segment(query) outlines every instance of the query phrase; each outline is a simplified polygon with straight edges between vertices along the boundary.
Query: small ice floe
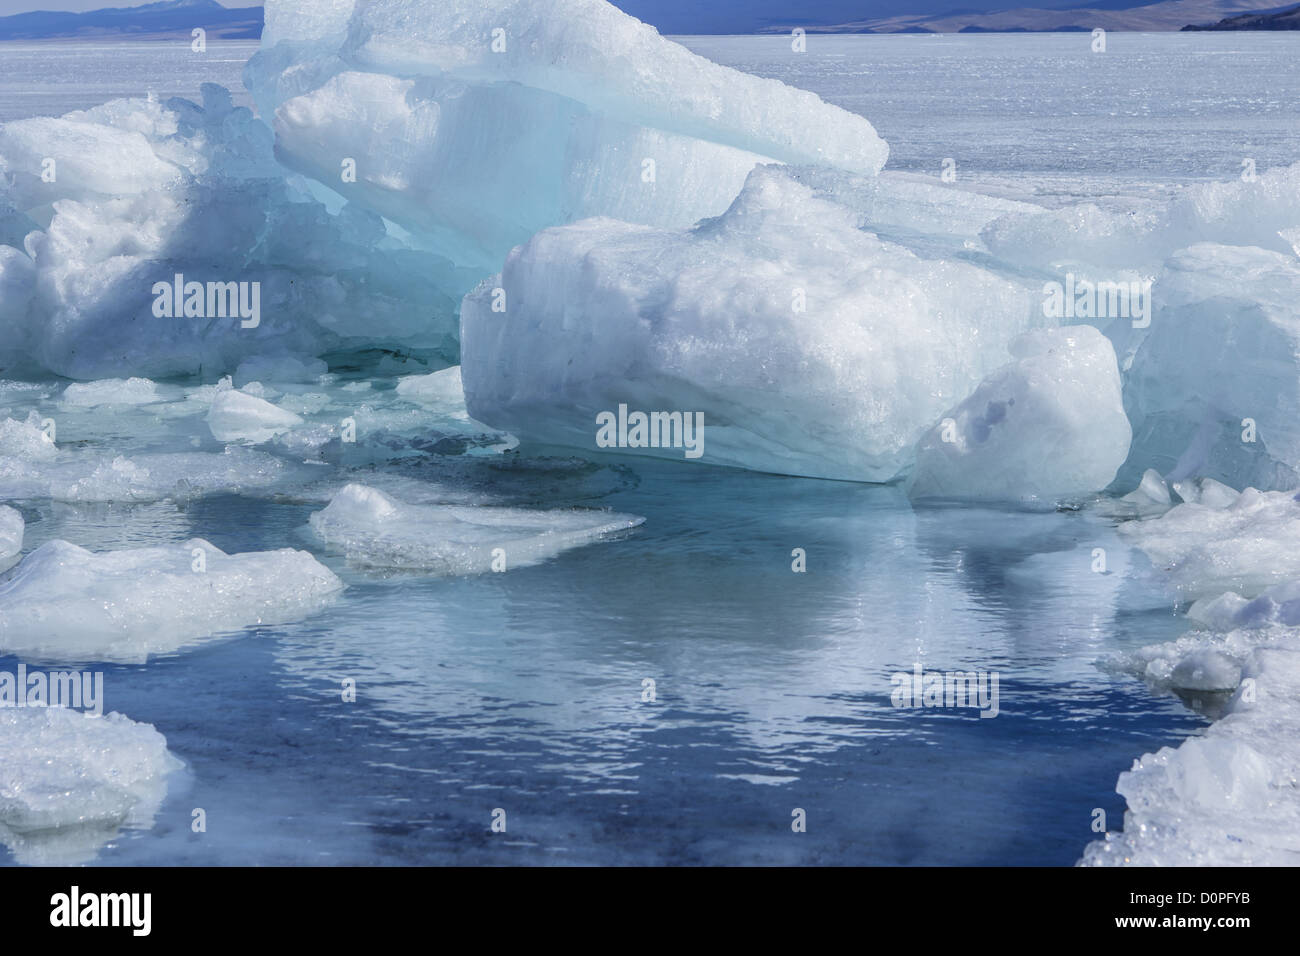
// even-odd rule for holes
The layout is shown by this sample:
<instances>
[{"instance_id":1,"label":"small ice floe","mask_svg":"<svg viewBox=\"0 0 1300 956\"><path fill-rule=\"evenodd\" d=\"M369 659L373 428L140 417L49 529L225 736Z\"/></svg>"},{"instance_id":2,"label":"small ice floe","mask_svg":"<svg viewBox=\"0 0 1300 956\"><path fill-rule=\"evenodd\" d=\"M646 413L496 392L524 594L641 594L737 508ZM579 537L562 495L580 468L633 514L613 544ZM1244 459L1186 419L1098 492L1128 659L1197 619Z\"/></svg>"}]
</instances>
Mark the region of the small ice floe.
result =
<instances>
[{"instance_id":1,"label":"small ice floe","mask_svg":"<svg viewBox=\"0 0 1300 956\"><path fill-rule=\"evenodd\" d=\"M183 764L168 752L165 738L151 725L135 722L116 712L102 717L68 708L0 708L0 838L19 863L34 865L74 865L89 862L123 827L141 828L150 826L167 792L168 777Z\"/></svg>"},{"instance_id":2,"label":"small ice floe","mask_svg":"<svg viewBox=\"0 0 1300 956\"><path fill-rule=\"evenodd\" d=\"M289 623L322 609L342 590L342 582L308 553L289 549L228 555L208 542L198 538L174 545L94 553L62 540L49 541L27 555L0 585L0 652L53 660L145 661L150 655L173 652L204 638L236 632L246 627Z\"/></svg>"},{"instance_id":3,"label":"small ice floe","mask_svg":"<svg viewBox=\"0 0 1300 956\"><path fill-rule=\"evenodd\" d=\"M280 408L268 401L237 389L220 389L213 398L207 420L212 434L218 441L259 443L267 441L303 423L303 419L298 415Z\"/></svg>"},{"instance_id":4,"label":"small ice floe","mask_svg":"<svg viewBox=\"0 0 1300 956\"><path fill-rule=\"evenodd\" d=\"M154 382L146 378L135 377L127 379L108 379L68 385L60 400L65 406L88 407L123 405L130 406L152 404L166 400Z\"/></svg>"},{"instance_id":5,"label":"small ice floe","mask_svg":"<svg viewBox=\"0 0 1300 956\"><path fill-rule=\"evenodd\" d=\"M322 541L344 553L355 564L377 568L420 570L442 575L464 575L538 564L564 551L643 524L642 517L610 512L574 510L536 510L498 506L421 505L404 503L374 488L353 483L338 492L325 509L310 516L311 527Z\"/></svg>"}]
</instances>

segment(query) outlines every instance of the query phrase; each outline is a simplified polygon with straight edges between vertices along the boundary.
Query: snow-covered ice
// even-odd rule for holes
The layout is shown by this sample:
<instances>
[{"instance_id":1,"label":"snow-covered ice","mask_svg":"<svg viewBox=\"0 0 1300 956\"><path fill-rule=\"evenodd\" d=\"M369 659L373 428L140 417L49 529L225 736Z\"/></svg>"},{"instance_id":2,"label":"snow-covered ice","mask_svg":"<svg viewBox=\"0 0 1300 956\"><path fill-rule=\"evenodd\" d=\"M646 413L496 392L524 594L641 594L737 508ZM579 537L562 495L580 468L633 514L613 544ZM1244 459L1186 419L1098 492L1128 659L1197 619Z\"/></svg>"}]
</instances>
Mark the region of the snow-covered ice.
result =
<instances>
[{"instance_id":1,"label":"snow-covered ice","mask_svg":"<svg viewBox=\"0 0 1300 956\"><path fill-rule=\"evenodd\" d=\"M145 661L151 655L173 652L204 638L236 632L247 627L292 622L326 607L344 587L338 578L306 552L286 548L267 552L227 554L201 538L179 544L95 553L63 540L50 541L33 550L0 584L0 652L53 660Z\"/></svg>"},{"instance_id":2,"label":"snow-covered ice","mask_svg":"<svg viewBox=\"0 0 1300 956\"><path fill-rule=\"evenodd\" d=\"M566 510L534 510L510 507L407 504L376 489L351 483L336 494L325 509L311 516L311 527L323 542L343 552L355 564L377 568L420 570L446 575L476 574L495 569L504 570L538 564L566 550L591 543L644 523L641 517L598 511Z\"/></svg>"}]
</instances>

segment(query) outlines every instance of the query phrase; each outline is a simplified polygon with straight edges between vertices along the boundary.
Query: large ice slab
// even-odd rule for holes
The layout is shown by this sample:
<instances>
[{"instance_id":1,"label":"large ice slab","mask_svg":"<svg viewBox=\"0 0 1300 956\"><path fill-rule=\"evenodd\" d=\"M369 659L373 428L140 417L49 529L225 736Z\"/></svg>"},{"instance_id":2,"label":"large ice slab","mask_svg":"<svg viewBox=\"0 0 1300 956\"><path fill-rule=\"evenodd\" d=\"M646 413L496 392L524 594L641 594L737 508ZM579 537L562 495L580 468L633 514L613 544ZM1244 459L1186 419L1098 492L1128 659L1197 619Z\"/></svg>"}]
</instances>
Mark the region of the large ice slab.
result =
<instances>
[{"instance_id":1,"label":"large ice slab","mask_svg":"<svg viewBox=\"0 0 1300 956\"><path fill-rule=\"evenodd\" d=\"M1112 344L1093 326L1083 325L1027 332L1010 345L1016 360L993 373L925 435L918 447L916 464L907 484L912 498L984 499L1052 503L1059 498L1102 490L1109 484L1128 453L1132 430L1123 409L1119 373Z\"/></svg>"},{"instance_id":2,"label":"large ice slab","mask_svg":"<svg viewBox=\"0 0 1300 956\"><path fill-rule=\"evenodd\" d=\"M308 553L291 549L230 555L198 538L174 545L94 553L63 540L50 541L28 554L0 585L0 652L48 659L142 661L151 655L173 652L202 638L233 633L251 626L288 623L322 609L342 590L342 582Z\"/></svg>"},{"instance_id":3,"label":"large ice slab","mask_svg":"<svg viewBox=\"0 0 1300 956\"><path fill-rule=\"evenodd\" d=\"M756 162L818 163L872 176L884 165L888 148L865 119L822 101L814 94L713 64L601 0L383 0L318 4L305 13L294 0L268 2L262 48L244 72L264 116L274 116L277 153L286 164L420 234L431 247L460 261L495 268L508 250L541 228L599 215L650 225L681 227L725 209ZM355 182L342 176L352 162Z\"/></svg>"},{"instance_id":4,"label":"large ice slab","mask_svg":"<svg viewBox=\"0 0 1300 956\"><path fill-rule=\"evenodd\" d=\"M345 553L351 562L366 567L425 571L446 575L463 575L535 565L565 551L643 524L644 518L610 512L574 510L533 510L509 507L407 504L371 487L350 483L333 497L327 507L310 518L312 529L325 543Z\"/></svg>"},{"instance_id":5,"label":"large ice slab","mask_svg":"<svg viewBox=\"0 0 1300 956\"><path fill-rule=\"evenodd\" d=\"M123 826L140 827L150 825L166 794L168 778L182 763L168 752L165 738L151 725L135 722L116 712L101 717L65 708L0 708L0 840L10 848L18 862L35 865L65 865L87 863Z\"/></svg>"},{"instance_id":6,"label":"large ice slab","mask_svg":"<svg viewBox=\"0 0 1300 956\"><path fill-rule=\"evenodd\" d=\"M0 366L43 369L78 379L128 375L162 376L232 371L247 358L278 354L312 356L358 343L441 349L455 357L455 303L471 281L445 259L410 248L393 236L375 213L350 204L332 211L289 180L273 156L271 131L246 109L232 107L228 90L205 83L202 106L183 100L121 100L59 118L20 120L0 126L0 201L28 219L33 230L11 229L0 252ZM52 178L42 178L46 159L54 161Z\"/></svg>"},{"instance_id":7,"label":"large ice slab","mask_svg":"<svg viewBox=\"0 0 1300 956\"><path fill-rule=\"evenodd\" d=\"M508 256L502 274L486 281L462 302L462 373L470 416L523 438L597 450L597 415L619 410L703 413L703 462L789 474L867 481L893 480L911 464L913 445L937 419L1010 357L1006 347L1022 331L1045 324L1037 291L994 272L945 257L926 258L862 230L860 213L831 197L847 180L804 168L760 166L725 214L689 230L667 231L599 218L543 231ZM683 458L683 448L627 447L626 451Z\"/></svg>"}]
</instances>

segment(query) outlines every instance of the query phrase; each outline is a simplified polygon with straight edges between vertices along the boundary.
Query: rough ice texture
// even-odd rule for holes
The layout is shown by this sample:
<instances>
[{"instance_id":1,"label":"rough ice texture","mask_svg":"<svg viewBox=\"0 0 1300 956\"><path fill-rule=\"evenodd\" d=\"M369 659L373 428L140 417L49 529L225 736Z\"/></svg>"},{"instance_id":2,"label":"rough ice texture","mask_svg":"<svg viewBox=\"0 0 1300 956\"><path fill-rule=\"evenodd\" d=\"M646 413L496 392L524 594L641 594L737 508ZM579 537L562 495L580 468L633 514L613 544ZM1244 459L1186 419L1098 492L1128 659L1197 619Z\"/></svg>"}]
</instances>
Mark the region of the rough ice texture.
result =
<instances>
[{"instance_id":1,"label":"rough ice texture","mask_svg":"<svg viewBox=\"0 0 1300 956\"><path fill-rule=\"evenodd\" d=\"M262 443L303 423L303 419L298 415L278 407L267 401L233 388L219 389L212 402L207 419L212 434L218 441Z\"/></svg>"},{"instance_id":2,"label":"rough ice texture","mask_svg":"<svg viewBox=\"0 0 1300 956\"><path fill-rule=\"evenodd\" d=\"M1126 522L1119 529L1145 551L1181 598L1198 597L1187 614L1197 628L1173 642L1147 647L1108 662L1211 712L1225 713L1202 735L1142 757L1119 780L1117 789L1128 801L1123 830L1087 846L1082 862L1091 865L1300 865L1300 797L1295 786L1300 764L1300 561L1294 544L1300 531L1300 503L1292 494L1247 489L1237 497L1215 482L1187 482L1174 489L1185 501L1158 518Z\"/></svg>"},{"instance_id":3,"label":"rough ice texture","mask_svg":"<svg viewBox=\"0 0 1300 956\"><path fill-rule=\"evenodd\" d=\"M1090 281L1153 280L1150 326L1118 316L1102 329L1114 342L1125 381L1125 405L1135 432L1130 458L1120 473L1120 484L1134 483L1150 467L1175 482L1191 476L1210 477L1238 488L1250 485L1268 490L1300 487L1300 278L1300 164L1261 172L1256 179L1187 186L1175 199L1081 204L1061 208L1013 211L994 219L980 231L985 246L999 259L1060 282L1067 271ZM1254 422L1254 440L1243 440L1248 419Z\"/></svg>"},{"instance_id":4,"label":"rough ice texture","mask_svg":"<svg viewBox=\"0 0 1300 956\"><path fill-rule=\"evenodd\" d=\"M537 564L565 551L640 525L644 518L610 512L569 510L542 511L508 507L407 504L371 487L350 483L333 497L327 507L310 518L312 529L325 543L345 553L352 563L369 567L426 571L446 575L476 574L492 570L494 560L504 561L505 570Z\"/></svg>"},{"instance_id":5,"label":"rough ice texture","mask_svg":"<svg viewBox=\"0 0 1300 956\"><path fill-rule=\"evenodd\" d=\"M1196 631L1172 643L1143 649L1128 657L1127 668L1154 684L1191 699L1213 699L1228 712L1204 733L1175 748L1166 747L1135 762L1133 769L1120 775L1117 790L1128 802L1123 829L1087 846L1082 862L1087 865L1300 865L1300 802L1295 787L1300 761L1300 627L1267 626L1260 630Z\"/></svg>"},{"instance_id":6,"label":"rough ice texture","mask_svg":"<svg viewBox=\"0 0 1300 956\"><path fill-rule=\"evenodd\" d=\"M22 548L25 526L24 520L21 513L11 507L0 505L0 570L5 569L11 562L13 558L21 552Z\"/></svg>"},{"instance_id":7,"label":"rough ice texture","mask_svg":"<svg viewBox=\"0 0 1300 956\"><path fill-rule=\"evenodd\" d=\"M273 155L271 131L246 109L232 107L227 90L205 83L202 107L184 100L120 100L60 118L20 120L0 126L0 201L24 216L26 225L9 229L0 252L0 367L44 369L81 380L127 374L153 376L231 371L247 358L277 354L308 356L354 344L384 343L440 349L455 357L455 303L467 283L445 259L408 248L391 236L377 214L349 204L335 213L289 182ZM156 317L154 284L172 281L177 273L187 282L260 282L260 325L243 328L241 317L206 313L201 317ZM40 179L44 156L57 162L55 182Z\"/></svg>"},{"instance_id":8,"label":"rough ice texture","mask_svg":"<svg viewBox=\"0 0 1300 956\"><path fill-rule=\"evenodd\" d=\"M705 462L779 473L868 481L895 479L911 462L913 445L938 417L1008 359L1008 342L1030 327L1044 324L1036 292L987 270L947 258L927 259L863 230L857 213L825 195L845 180L791 167L759 166L724 216L675 232L598 218L543 231L508 256L502 274L486 281L462 302L462 373L470 416L524 438L595 450L596 415L626 404L631 410L703 412ZM645 449L641 453L683 457L681 448ZM498 287L505 291L504 312L494 310Z\"/></svg>"},{"instance_id":9,"label":"rough ice texture","mask_svg":"<svg viewBox=\"0 0 1300 956\"><path fill-rule=\"evenodd\" d=\"M94 407L104 405L142 405L160 401L157 386L148 379L136 377L128 379L109 379L85 383L69 384L60 398L63 405L80 407Z\"/></svg>"},{"instance_id":10,"label":"rough ice texture","mask_svg":"<svg viewBox=\"0 0 1300 956\"><path fill-rule=\"evenodd\" d=\"M722 67L692 53L602 0L380 0L318 4L305 14L294 0L271 0L261 50L244 71L263 116L275 116L277 153L285 163L422 235L431 247L462 262L496 268L509 249L543 227L599 215L650 225L680 227L723 211L756 161L818 163L872 176L885 164L887 148L868 122L805 91ZM343 182L340 168L348 158L356 162L356 182ZM654 160L653 178L647 176L645 160Z\"/></svg>"},{"instance_id":11,"label":"rough ice texture","mask_svg":"<svg viewBox=\"0 0 1300 956\"><path fill-rule=\"evenodd\" d=\"M42 431L40 415L33 411L26 420L0 419L0 498L47 498L71 502L155 501L167 498L184 498L220 492L239 493L268 487L285 478L288 469L282 458L232 445L223 452L160 452L124 456L93 449L61 449Z\"/></svg>"},{"instance_id":12,"label":"rough ice texture","mask_svg":"<svg viewBox=\"0 0 1300 956\"><path fill-rule=\"evenodd\" d=\"M86 863L122 826L150 826L166 793L168 776L182 765L167 749L164 737L151 725L134 722L116 712L101 717L64 708L0 708L0 837L21 864L62 865Z\"/></svg>"},{"instance_id":13,"label":"rough ice texture","mask_svg":"<svg viewBox=\"0 0 1300 956\"><path fill-rule=\"evenodd\" d=\"M279 624L297 620L325 607L343 587L338 578L306 552L289 549L229 555L200 538L180 544L100 553L93 553L63 540L50 541L28 554L0 585L0 652L56 660L144 661L149 655L173 652L202 638L235 632L255 625Z\"/></svg>"},{"instance_id":14,"label":"rough ice texture","mask_svg":"<svg viewBox=\"0 0 1300 956\"><path fill-rule=\"evenodd\" d=\"M1272 586L1300 577L1300 548L1295 547L1300 535L1300 503L1291 492L1263 492L1248 487L1228 505L1216 494L1211 503L1186 503L1176 506L1160 517L1120 524L1119 531L1146 554L1155 568L1164 573L1177 600L1186 600L1217 596L1228 591L1254 596Z\"/></svg>"},{"instance_id":15,"label":"rough ice texture","mask_svg":"<svg viewBox=\"0 0 1300 956\"><path fill-rule=\"evenodd\" d=\"M982 232L988 247L1001 258L1037 268L1135 269L1149 274L1158 270L1164 261L1180 249L1207 241L1241 247L1259 247L1281 253L1294 253L1291 242L1282 234L1300 226L1300 164L1263 171L1255 182L1231 181L1191 185L1172 201L1135 202L1128 199L1112 206L1091 202L1054 209L1030 209L1012 212L990 223Z\"/></svg>"},{"instance_id":16,"label":"rough ice texture","mask_svg":"<svg viewBox=\"0 0 1300 956\"><path fill-rule=\"evenodd\" d=\"M1010 346L1016 360L993 373L922 438L908 488L910 497L1034 501L1046 502L1106 488L1127 455L1132 432L1123 409L1119 373L1112 345L1096 328L1084 325L1027 332Z\"/></svg>"},{"instance_id":17,"label":"rough ice texture","mask_svg":"<svg viewBox=\"0 0 1300 956\"><path fill-rule=\"evenodd\" d=\"M1171 256L1152 291L1155 307L1149 330L1134 330L1129 323L1117 323L1113 333L1119 350L1133 352L1124 399L1136 434L1131 469L1154 467L1175 482L1190 475L1210 477L1235 487L1290 488L1300 485L1300 304L1300 261L1294 256L1257 248L1200 244Z\"/></svg>"}]
</instances>

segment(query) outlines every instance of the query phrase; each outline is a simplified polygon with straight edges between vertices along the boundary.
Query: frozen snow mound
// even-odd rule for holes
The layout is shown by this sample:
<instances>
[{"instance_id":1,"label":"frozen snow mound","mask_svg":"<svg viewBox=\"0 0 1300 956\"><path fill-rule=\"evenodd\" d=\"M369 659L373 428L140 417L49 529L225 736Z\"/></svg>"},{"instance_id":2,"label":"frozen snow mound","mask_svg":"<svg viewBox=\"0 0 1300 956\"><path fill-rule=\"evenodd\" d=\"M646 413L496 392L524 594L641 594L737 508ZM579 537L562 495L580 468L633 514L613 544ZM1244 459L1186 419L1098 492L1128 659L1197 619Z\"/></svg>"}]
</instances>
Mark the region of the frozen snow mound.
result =
<instances>
[{"instance_id":1,"label":"frozen snow mound","mask_svg":"<svg viewBox=\"0 0 1300 956\"><path fill-rule=\"evenodd\" d=\"M1122 404L1120 377L1112 345L1096 328L1084 325L1027 332L1010 345L1016 360L993 373L922 438L907 489L912 498L976 499L1052 503L1061 498L1100 490L1108 485L1127 456L1132 432Z\"/></svg>"},{"instance_id":2,"label":"frozen snow mound","mask_svg":"<svg viewBox=\"0 0 1300 956\"><path fill-rule=\"evenodd\" d=\"M437 349L455 358L455 304L473 279L459 274L449 261L405 246L375 213L350 204L331 210L290 181L274 158L272 131L246 109L233 107L227 90L205 83L202 106L183 100L121 100L63 117L22 120L0 125L0 209L14 210L0 250L0 366L49 371L81 380L133 374L151 377L232 371L246 359L272 355L313 356L359 343ZM42 180L42 157L55 160L53 181Z\"/></svg>"},{"instance_id":3,"label":"frozen snow mound","mask_svg":"<svg viewBox=\"0 0 1300 956\"><path fill-rule=\"evenodd\" d=\"M1174 482L1190 475L1209 477L1235 487L1282 489L1300 487L1300 258L1258 248L1201 244L1179 252L1168 261L1151 294L1155 306L1148 330L1135 330L1129 322L1117 322L1111 333L1119 352L1132 354L1125 384L1125 403L1135 430L1134 448L1126 473L1155 468Z\"/></svg>"},{"instance_id":4,"label":"frozen snow mound","mask_svg":"<svg viewBox=\"0 0 1300 956\"><path fill-rule=\"evenodd\" d=\"M521 438L597 451L597 416L620 411L703 413L703 462L777 473L866 481L891 481L911 464L914 444L939 417L1008 360L1008 343L1027 329L1044 325L1039 290L945 255L930 260L863 230L859 212L828 197L844 179L806 168L759 166L725 214L688 230L665 230L598 218L543 231L508 256L501 274L484 282L462 302L462 373L469 415ZM631 434L625 452L684 458L683 447L634 447Z\"/></svg>"},{"instance_id":5,"label":"frozen snow mound","mask_svg":"<svg viewBox=\"0 0 1300 956\"><path fill-rule=\"evenodd\" d=\"M289 549L228 555L206 541L196 538L177 545L94 553L63 540L50 541L28 554L0 585L0 652L53 660L100 660L142 662L152 655L174 652L203 638L236 632L248 627L288 623L315 613L332 601L343 586L341 581L308 553Z\"/></svg>"},{"instance_id":6,"label":"frozen snow mound","mask_svg":"<svg viewBox=\"0 0 1300 956\"><path fill-rule=\"evenodd\" d=\"M873 177L887 161L887 147L866 120L804 91L723 67L694 54L602 0L377 0L318 3L304 13L296 0L270 0L261 50L245 68L245 81L265 117L274 116L277 154L284 163L419 234L434 250L465 264L495 268L509 249L542 228L598 215L664 227L681 227L725 209L756 162L818 163Z\"/></svg>"},{"instance_id":7,"label":"frozen snow mound","mask_svg":"<svg viewBox=\"0 0 1300 956\"><path fill-rule=\"evenodd\" d=\"M0 505L0 571L4 570L11 564L13 559L21 552L25 529L25 523L21 513L11 507Z\"/></svg>"},{"instance_id":8,"label":"frozen snow mound","mask_svg":"<svg viewBox=\"0 0 1300 956\"><path fill-rule=\"evenodd\" d=\"M166 793L169 775L183 765L168 752L164 737L151 725L134 722L116 712L102 717L65 708L0 708L0 840L10 848L19 863L34 865L73 865L87 862L124 827L149 827Z\"/></svg>"},{"instance_id":9,"label":"frozen snow mound","mask_svg":"<svg viewBox=\"0 0 1300 956\"><path fill-rule=\"evenodd\" d=\"M644 523L641 517L610 512L570 510L543 511L495 506L416 505L402 502L377 489L350 483L335 495L325 509L310 516L311 527L322 541L346 554L351 562L364 567L423 571L443 575L464 575L536 565L572 548L589 544Z\"/></svg>"},{"instance_id":10,"label":"frozen snow mound","mask_svg":"<svg viewBox=\"0 0 1300 956\"><path fill-rule=\"evenodd\" d=\"M1173 595L1179 600L1193 600L1221 595L1230 591L1252 598L1272 587L1300 577L1300 550L1295 543L1300 535L1300 499L1288 492L1263 492L1248 487L1228 505L1217 499L1211 503L1184 503L1173 508L1161 517L1122 523L1117 530L1150 557L1152 565L1167 577Z\"/></svg>"}]
</instances>

